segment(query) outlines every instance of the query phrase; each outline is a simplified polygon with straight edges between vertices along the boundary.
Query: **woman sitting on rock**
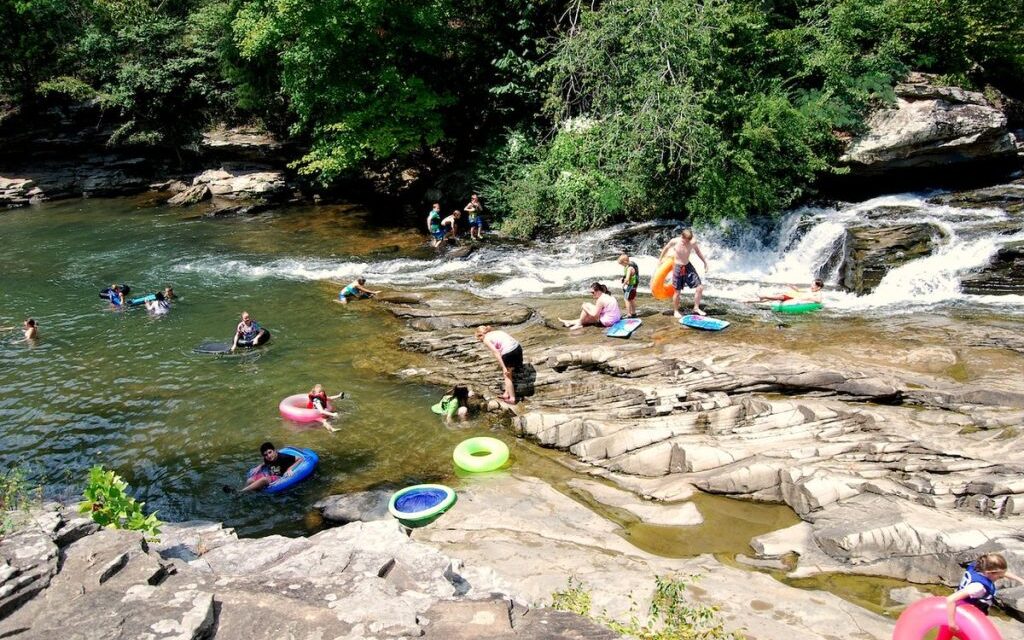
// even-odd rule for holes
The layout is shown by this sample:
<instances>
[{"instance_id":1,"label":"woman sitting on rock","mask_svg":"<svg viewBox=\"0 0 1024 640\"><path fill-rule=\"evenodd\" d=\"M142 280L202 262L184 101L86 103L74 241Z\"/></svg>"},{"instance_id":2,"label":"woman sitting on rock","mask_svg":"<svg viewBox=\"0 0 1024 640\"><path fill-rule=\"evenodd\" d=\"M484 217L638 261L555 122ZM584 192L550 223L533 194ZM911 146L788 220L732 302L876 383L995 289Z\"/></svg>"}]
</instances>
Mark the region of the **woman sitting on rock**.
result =
<instances>
[{"instance_id":1,"label":"woman sitting on rock","mask_svg":"<svg viewBox=\"0 0 1024 640\"><path fill-rule=\"evenodd\" d=\"M566 320L559 318L565 327L572 329L578 329L588 325L598 325L606 327L610 327L621 319L621 312L617 302L614 297L610 295L609 288L600 282L594 282L591 286L591 293L595 300L595 303L583 303L580 316L577 320Z\"/></svg>"}]
</instances>

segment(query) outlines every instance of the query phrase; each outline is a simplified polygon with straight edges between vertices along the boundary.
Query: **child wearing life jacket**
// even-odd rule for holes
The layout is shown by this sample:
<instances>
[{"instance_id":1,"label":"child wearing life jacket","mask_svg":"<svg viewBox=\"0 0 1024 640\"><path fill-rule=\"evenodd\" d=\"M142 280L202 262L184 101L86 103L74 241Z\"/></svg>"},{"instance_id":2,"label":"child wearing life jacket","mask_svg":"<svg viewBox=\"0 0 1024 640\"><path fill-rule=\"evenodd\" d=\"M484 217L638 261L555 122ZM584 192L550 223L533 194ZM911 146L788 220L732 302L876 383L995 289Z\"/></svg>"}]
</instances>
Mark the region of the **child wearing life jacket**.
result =
<instances>
[{"instance_id":1,"label":"child wearing life jacket","mask_svg":"<svg viewBox=\"0 0 1024 640\"><path fill-rule=\"evenodd\" d=\"M445 416L446 422L451 422L456 419L460 421L465 421L468 417L469 389L464 385L456 385L446 394L442 398L438 405L439 413Z\"/></svg>"},{"instance_id":2,"label":"child wearing life jacket","mask_svg":"<svg viewBox=\"0 0 1024 640\"><path fill-rule=\"evenodd\" d=\"M1020 582L1024 582L1021 578L1007 571L1007 562L1001 554L995 553L981 555L974 563L968 565L956 591L946 598L947 612L947 625L953 633L958 632L958 627L955 622L955 612L957 603L963 601L974 606L987 615L990 607L994 604L995 595L997 590L996 581L1006 578Z\"/></svg>"},{"instance_id":3,"label":"child wearing life jacket","mask_svg":"<svg viewBox=\"0 0 1024 640\"><path fill-rule=\"evenodd\" d=\"M307 395L308 399L307 408L311 409L315 409L321 414L320 423L327 429L332 432L338 431L328 422L327 418L336 418L338 414L329 410L329 401L341 398L345 395L343 391L335 395L329 396L323 388L321 384L316 384Z\"/></svg>"}]
</instances>

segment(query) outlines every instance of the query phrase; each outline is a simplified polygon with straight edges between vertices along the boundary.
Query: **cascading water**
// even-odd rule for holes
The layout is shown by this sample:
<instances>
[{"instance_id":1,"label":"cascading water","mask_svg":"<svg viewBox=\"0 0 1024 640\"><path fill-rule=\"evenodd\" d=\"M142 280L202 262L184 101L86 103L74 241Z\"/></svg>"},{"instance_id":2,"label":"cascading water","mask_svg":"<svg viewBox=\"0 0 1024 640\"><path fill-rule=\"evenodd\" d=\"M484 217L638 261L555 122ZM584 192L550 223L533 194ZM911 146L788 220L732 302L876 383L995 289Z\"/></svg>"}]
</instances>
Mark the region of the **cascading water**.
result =
<instances>
[{"instance_id":1,"label":"cascading water","mask_svg":"<svg viewBox=\"0 0 1024 640\"><path fill-rule=\"evenodd\" d=\"M986 266L1001 247L1024 238L1024 230L1007 211L997 208L960 208L928 201L936 194L900 194L834 207L805 207L788 212L769 230L751 227L738 230L725 225L696 231L698 242L710 262L707 297L747 300L761 291L776 290L788 284L805 284L821 276L827 283L826 306L839 311L884 308L901 311L964 300L1024 311L1024 296L970 296L960 293L961 278ZM675 221L661 221L624 225L523 245L494 239L483 242L468 258L454 259L436 256L351 260L297 256L270 261L185 257L174 267L177 272L206 274L211 277L269 278L335 281L341 285L362 274L374 286L390 285L403 288L460 288L488 298L574 295L584 291L592 280L614 283L622 273L615 260L620 250L629 249L640 268L643 282L656 269L660 247L680 228ZM926 224L940 230L930 255L913 259L889 270L869 294L858 296L840 289L845 248L850 228ZM696 257L692 260L703 275L704 267Z\"/></svg>"}]
</instances>

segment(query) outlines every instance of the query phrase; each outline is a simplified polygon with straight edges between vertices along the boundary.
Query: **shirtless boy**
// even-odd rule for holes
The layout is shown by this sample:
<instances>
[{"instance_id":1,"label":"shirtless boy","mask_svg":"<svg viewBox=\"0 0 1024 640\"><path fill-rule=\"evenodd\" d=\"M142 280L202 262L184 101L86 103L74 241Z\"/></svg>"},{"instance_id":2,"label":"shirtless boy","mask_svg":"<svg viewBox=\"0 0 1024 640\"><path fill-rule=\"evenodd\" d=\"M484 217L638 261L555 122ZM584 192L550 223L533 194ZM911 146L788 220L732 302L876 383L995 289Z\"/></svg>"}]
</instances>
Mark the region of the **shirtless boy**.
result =
<instances>
[{"instance_id":1,"label":"shirtless boy","mask_svg":"<svg viewBox=\"0 0 1024 640\"><path fill-rule=\"evenodd\" d=\"M684 286L695 289L693 312L700 315L707 315L700 307L704 286L695 268L690 261L691 252L696 254L704 264L705 276L709 270L708 263L696 242L690 229L684 229L679 237L673 239L667 243L660 254L659 261L664 259L670 252L674 252L673 284L675 288L673 296L674 317L681 318L680 305L680 295Z\"/></svg>"}]
</instances>

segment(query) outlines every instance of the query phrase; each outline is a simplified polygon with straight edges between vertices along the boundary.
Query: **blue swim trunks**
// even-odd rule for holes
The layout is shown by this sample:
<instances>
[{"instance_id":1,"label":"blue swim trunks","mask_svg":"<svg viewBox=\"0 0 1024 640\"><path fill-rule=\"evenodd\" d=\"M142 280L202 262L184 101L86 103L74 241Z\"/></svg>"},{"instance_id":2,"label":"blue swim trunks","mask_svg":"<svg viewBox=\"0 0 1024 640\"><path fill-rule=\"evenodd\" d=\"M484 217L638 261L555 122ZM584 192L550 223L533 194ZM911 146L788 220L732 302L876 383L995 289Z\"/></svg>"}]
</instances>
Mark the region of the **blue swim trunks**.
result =
<instances>
[{"instance_id":1,"label":"blue swim trunks","mask_svg":"<svg viewBox=\"0 0 1024 640\"><path fill-rule=\"evenodd\" d=\"M691 263L687 263L683 269L679 265L675 265L673 271L673 285L677 291L682 291L684 286L689 288L694 289L701 285L701 280L696 270Z\"/></svg>"},{"instance_id":2,"label":"blue swim trunks","mask_svg":"<svg viewBox=\"0 0 1024 640\"><path fill-rule=\"evenodd\" d=\"M445 233L443 229L439 228L435 230L431 229L431 234L435 240L440 240L445 237Z\"/></svg>"}]
</instances>

